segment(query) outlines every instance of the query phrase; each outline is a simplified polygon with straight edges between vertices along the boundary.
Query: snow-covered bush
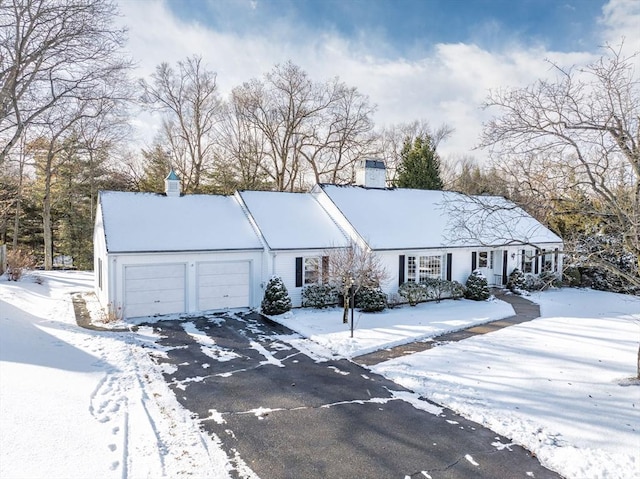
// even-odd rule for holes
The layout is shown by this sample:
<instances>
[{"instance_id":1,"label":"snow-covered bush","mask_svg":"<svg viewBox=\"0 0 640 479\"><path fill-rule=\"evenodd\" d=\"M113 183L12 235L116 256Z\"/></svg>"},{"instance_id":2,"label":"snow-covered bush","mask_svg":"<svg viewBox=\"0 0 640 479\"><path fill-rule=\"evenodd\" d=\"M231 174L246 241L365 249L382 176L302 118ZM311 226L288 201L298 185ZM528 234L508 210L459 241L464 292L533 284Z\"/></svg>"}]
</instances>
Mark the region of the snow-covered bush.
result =
<instances>
[{"instance_id":1,"label":"snow-covered bush","mask_svg":"<svg viewBox=\"0 0 640 479\"><path fill-rule=\"evenodd\" d=\"M523 289L527 291L540 291L548 289L551 287L556 287L560 285L560 283L555 273L546 271L540 274L541 275L527 274L525 277Z\"/></svg>"},{"instance_id":2,"label":"snow-covered bush","mask_svg":"<svg viewBox=\"0 0 640 479\"><path fill-rule=\"evenodd\" d=\"M24 274L35 267L35 259L32 254L20 249L7 251L7 268L6 273L9 281L19 281Z\"/></svg>"},{"instance_id":3,"label":"snow-covered bush","mask_svg":"<svg viewBox=\"0 0 640 479\"><path fill-rule=\"evenodd\" d=\"M488 299L490 296L490 292L487 279L479 270L474 270L468 278L466 282L466 290L465 297L472 300L481 301Z\"/></svg>"},{"instance_id":4,"label":"snow-covered bush","mask_svg":"<svg viewBox=\"0 0 640 479\"><path fill-rule=\"evenodd\" d=\"M452 281L451 284L451 298L455 300L456 300L460 299L464 297L466 292L466 288L464 285L457 281Z\"/></svg>"},{"instance_id":5,"label":"snow-covered bush","mask_svg":"<svg viewBox=\"0 0 640 479\"><path fill-rule=\"evenodd\" d=\"M520 269L516 268L509 274L506 286L511 292L517 293L524 289L525 281L525 275Z\"/></svg>"},{"instance_id":6,"label":"snow-covered bush","mask_svg":"<svg viewBox=\"0 0 640 479\"><path fill-rule=\"evenodd\" d=\"M452 282L439 278L427 278L421 282L426 289L428 299L434 299L438 302L440 302L442 298L450 296L452 287Z\"/></svg>"},{"instance_id":7,"label":"snow-covered bush","mask_svg":"<svg viewBox=\"0 0 640 479\"><path fill-rule=\"evenodd\" d=\"M303 288L302 293L302 306L320 309L332 306L338 303L338 290L333 286L326 284L313 284Z\"/></svg>"},{"instance_id":8,"label":"snow-covered bush","mask_svg":"<svg viewBox=\"0 0 640 479\"><path fill-rule=\"evenodd\" d=\"M387 296L380 288L364 287L357 291L355 298L355 307L364 312L378 312L384 310L387 306Z\"/></svg>"},{"instance_id":9,"label":"snow-covered bush","mask_svg":"<svg viewBox=\"0 0 640 479\"><path fill-rule=\"evenodd\" d=\"M292 305L287 289L280 277L274 276L269 281L267 284L263 300L261 304L262 313L269 315L276 315L284 313L291 309Z\"/></svg>"},{"instance_id":10,"label":"snow-covered bush","mask_svg":"<svg viewBox=\"0 0 640 479\"><path fill-rule=\"evenodd\" d=\"M398 294L406 300L411 306L415 306L418 302L426 301L427 297L427 292L425 286L421 284L413 282L404 282L398 289Z\"/></svg>"},{"instance_id":11,"label":"snow-covered bush","mask_svg":"<svg viewBox=\"0 0 640 479\"><path fill-rule=\"evenodd\" d=\"M582 281L580 269L576 267L569 267L564 270L563 275L563 282L568 286L572 287L576 287L580 286Z\"/></svg>"}]
</instances>

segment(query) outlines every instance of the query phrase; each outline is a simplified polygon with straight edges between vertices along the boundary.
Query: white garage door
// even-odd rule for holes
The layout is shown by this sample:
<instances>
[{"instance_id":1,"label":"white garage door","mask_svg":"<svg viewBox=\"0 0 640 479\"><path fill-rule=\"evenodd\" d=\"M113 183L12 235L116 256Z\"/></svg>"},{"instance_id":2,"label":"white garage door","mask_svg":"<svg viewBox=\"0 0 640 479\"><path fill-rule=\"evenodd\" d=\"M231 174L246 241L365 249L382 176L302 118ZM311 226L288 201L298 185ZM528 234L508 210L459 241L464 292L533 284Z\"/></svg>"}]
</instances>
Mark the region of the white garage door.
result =
<instances>
[{"instance_id":1,"label":"white garage door","mask_svg":"<svg viewBox=\"0 0 640 479\"><path fill-rule=\"evenodd\" d=\"M158 265L125 266L125 309L124 314L128 317L134 317L178 313L185 312L185 264L164 264Z\"/></svg>"},{"instance_id":2,"label":"white garage door","mask_svg":"<svg viewBox=\"0 0 640 479\"><path fill-rule=\"evenodd\" d=\"M250 261L238 261L236 262L221 262L199 263L197 280L198 294L198 309L203 310L248 307L250 303L249 299L250 283Z\"/></svg>"}]
</instances>

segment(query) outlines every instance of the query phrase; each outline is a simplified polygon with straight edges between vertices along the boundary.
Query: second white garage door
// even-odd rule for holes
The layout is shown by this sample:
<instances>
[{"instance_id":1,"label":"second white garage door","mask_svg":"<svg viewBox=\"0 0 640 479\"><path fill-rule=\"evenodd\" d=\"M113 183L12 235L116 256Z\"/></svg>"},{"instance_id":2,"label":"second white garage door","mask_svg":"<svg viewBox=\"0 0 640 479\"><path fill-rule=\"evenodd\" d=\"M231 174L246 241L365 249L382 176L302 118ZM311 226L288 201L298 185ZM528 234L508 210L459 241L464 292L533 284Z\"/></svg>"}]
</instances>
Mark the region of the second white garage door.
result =
<instances>
[{"instance_id":1,"label":"second white garage door","mask_svg":"<svg viewBox=\"0 0 640 479\"><path fill-rule=\"evenodd\" d=\"M248 307L250 303L249 297L250 293L250 261L236 261L234 262L220 262L198 263L197 268L198 310L204 310Z\"/></svg>"}]
</instances>

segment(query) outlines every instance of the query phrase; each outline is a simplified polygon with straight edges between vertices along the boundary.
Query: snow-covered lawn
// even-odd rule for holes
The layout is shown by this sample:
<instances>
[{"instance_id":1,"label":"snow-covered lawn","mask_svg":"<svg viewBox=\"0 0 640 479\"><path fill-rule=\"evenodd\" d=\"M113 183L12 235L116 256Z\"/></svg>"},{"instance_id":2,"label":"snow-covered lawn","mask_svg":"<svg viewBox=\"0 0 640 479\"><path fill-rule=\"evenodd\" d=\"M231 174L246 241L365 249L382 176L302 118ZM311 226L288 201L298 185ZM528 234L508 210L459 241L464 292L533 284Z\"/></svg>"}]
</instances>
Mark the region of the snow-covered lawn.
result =
<instances>
[{"instance_id":1,"label":"snow-covered lawn","mask_svg":"<svg viewBox=\"0 0 640 479\"><path fill-rule=\"evenodd\" d=\"M535 453L543 464L569 478L581 479L610 478L630 479L640 477L640 383L628 380L636 374L636 358L640 333L640 298L587 290L564 289L535 294L528 298L541 305L542 318L493 333L379 364L373 370L458 413L512 439Z\"/></svg>"},{"instance_id":2,"label":"snow-covered lawn","mask_svg":"<svg viewBox=\"0 0 640 479\"><path fill-rule=\"evenodd\" d=\"M156 347L149 329L141 329L137 334L89 331L76 326L70 293L90 290L94 274L79 272L41 272L44 284L36 284L31 277L15 284L0 278L0 479L140 478L173 478L177 477L218 478L230 477L227 457L211 438L201 432L197 424L178 403L145 349Z\"/></svg>"},{"instance_id":3,"label":"snow-covered lawn","mask_svg":"<svg viewBox=\"0 0 640 479\"><path fill-rule=\"evenodd\" d=\"M238 457L229 460L215 439L201 432L197 421L179 405L149 354L163 354L149 328L142 328L136 333L98 332L79 328L75 323L70 293L91 290L92 274L79 272L42 272L43 285L28 279L14 284L0 278L0 478L105 478L172 477L224 478L241 469L241 477L254 477ZM544 318L483 336L382 363L373 369L425 396L491 428L534 451L545 465L570 478L640 478L640 385L627 380L635 373L635 357L640 336L640 298L583 290L559 290L534 295L529 298L541 304ZM487 302L449 301L399 308L376 314L356 314L355 338L351 339L338 309L322 311L297 310L276 319L323 346L291 337L291 343L312 355L322 355L326 347L332 354L349 357L514 314L511 306L496 300ZM184 322L188 334L199 333Z\"/></svg>"},{"instance_id":4,"label":"snow-covered lawn","mask_svg":"<svg viewBox=\"0 0 640 479\"><path fill-rule=\"evenodd\" d=\"M503 301L493 299L483 302L463 300L423 303L413 307L407 305L377 313L361 313L356 311L354 315L354 337L351 338L350 325L342 322L343 309L339 308L330 308L321 310L309 309L295 309L290 312L271 318L325 347L340 357L352 357L436 336L441 334L513 315L514 311L512 307Z\"/></svg>"}]
</instances>

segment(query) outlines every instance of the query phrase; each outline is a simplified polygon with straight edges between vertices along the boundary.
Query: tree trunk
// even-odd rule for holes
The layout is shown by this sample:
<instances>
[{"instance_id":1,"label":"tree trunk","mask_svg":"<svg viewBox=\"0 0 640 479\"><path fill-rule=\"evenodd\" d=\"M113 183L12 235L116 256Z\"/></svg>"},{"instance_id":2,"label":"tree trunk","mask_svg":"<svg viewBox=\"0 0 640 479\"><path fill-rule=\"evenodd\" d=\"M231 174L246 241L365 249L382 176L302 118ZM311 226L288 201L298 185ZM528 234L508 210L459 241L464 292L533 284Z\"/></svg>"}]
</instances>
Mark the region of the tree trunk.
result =
<instances>
[{"instance_id":1,"label":"tree trunk","mask_svg":"<svg viewBox=\"0 0 640 479\"><path fill-rule=\"evenodd\" d=\"M44 270L51 270L53 266L53 243L51 219L51 191L52 171L53 153L49 152L47 155L47 159L44 172L45 178L45 187L43 201L43 227L44 249Z\"/></svg>"},{"instance_id":2,"label":"tree trunk","mask_svg":"<svg viewBox=\"0 0 640 479\"><path fill-rule=\"evenodd\" d=\"M349 289L350 288L346 287L343 290L343 322L344 324L348 324L349 301Z\"/></svg>"}]
</instances>

